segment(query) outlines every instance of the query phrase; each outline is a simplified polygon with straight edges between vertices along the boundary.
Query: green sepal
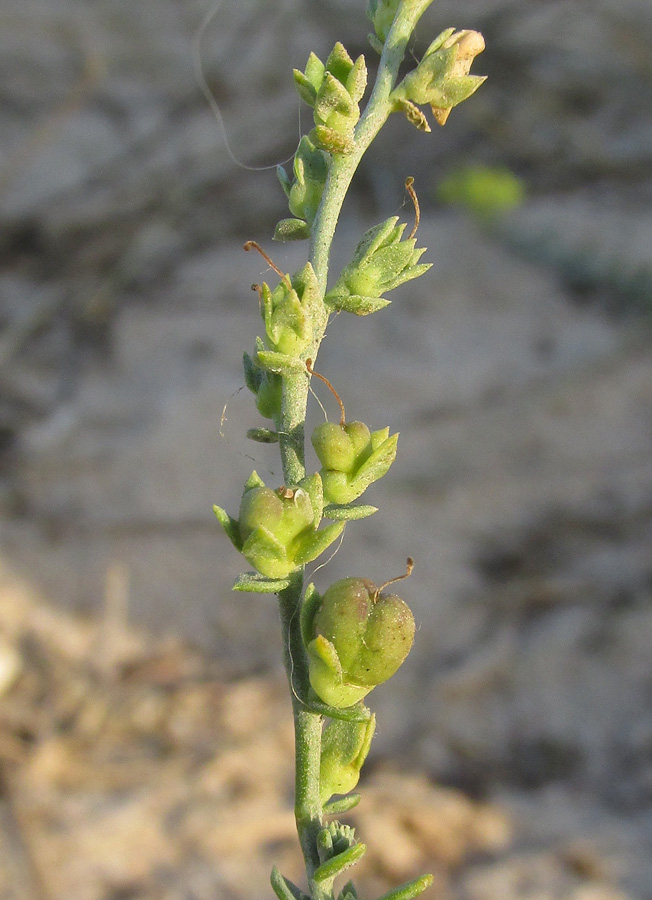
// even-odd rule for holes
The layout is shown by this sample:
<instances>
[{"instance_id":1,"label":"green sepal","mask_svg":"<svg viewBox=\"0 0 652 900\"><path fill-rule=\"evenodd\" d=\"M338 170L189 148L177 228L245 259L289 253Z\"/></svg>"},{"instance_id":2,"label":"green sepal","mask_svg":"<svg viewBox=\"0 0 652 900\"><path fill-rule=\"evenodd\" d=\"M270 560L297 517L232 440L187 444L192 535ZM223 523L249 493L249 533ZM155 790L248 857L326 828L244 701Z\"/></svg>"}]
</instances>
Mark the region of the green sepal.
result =
<instances>
[{"instance_id":1,"label":"green sepal","mask_svg":"<svg viewBox=\"0 0 652 900\"><path fill-rule=\"evenodd\" d=\"M228 514L225 510L215 504L212 509L216 517L222 526L227 536L231 541L235 548L240 552L242 551L242 544L239 526L239 522Z\"/></svg>"},{"instance_id":2,"label":"green sepal","mask_svg":"<svg viewBox=\"0 0 652 900\"><path fill-rule=\"evenodd\" d=\"M279 221L275 227L272 240L279 242L288 242L309 239L311 234L311 229L309 224L305 220L297 218L287 218Z\"/></svg>"},{"instance_id":3,"label":"green sepal","mask_svg":"<svg viewBox=\"0 0 652 900\"><path fill-rule=\"evenodd\" d=\"M321 149L332 154L339 154L344 155L352 152L355 146L353 128L344 132L339 131L322 124L318 124L312 130L309 135L314 144Z\"/></svg>"},{"instance_id":4,"label":"green sepal","mask_svg":"<svg viewBox=\"0 0 652 900\"><path fill-rule=\"evenodd\" d=\"M289 198L292 182L285 169L282 165L278 164L276 168L277 177L285 194L287 198Z\"/></svg>"},{"instance_id":5,"label":"green sepal","mask_svg":"<svg viewBox=\"0 0 652 900\"><path fill-rule=\"evenodd\" d=\"M351 265L355 266L359 264L374 253L382 246L388 242L393 243L397 242L401 237L406 227L404 223L398 224L399 220L399 216L393 216L371 228L366 232L358 243L354 252Z\"/></svg>"},{"instance_id":6,"label":"green sepal","mask_svg":"<svg viewBox=\"0 0 652 900\"><path fill-rule=\"evenodd\" d=\"M357 806L361 800L361 795L356 793L351 793L344 797L327 802L322 809L323 815L338 815L349 811Z\"/></svg>"},{"instance_id":7,"label":"green sepal","mask_svg":"<svg viewBox=\"0 0 652 900\"><path fill-rule=\"evenodd\" d=\"M327 59L325 67L326 71L339 81L342 85L346 85L349 76L354 67L353 60L341 42L337 41Z\"/></svg>"},{"instance_id":8,"label":"green sepal","mask_svg":"<svg viewBox=\"0 0 652 900\"><path fill-rule=\"evenodd\" d=\"M320 884L326 881L333 879L356 863L366 852L366 845L362 843L358 843L329 860L321 864L315 872L313 877L316 882Z\"/></svg>"},{"instance_id":9,"label":"green sepal","mask_svg":"<svg viewBox=\"0 0 652 900\"><path fill-rule=\"evenodd\" d=\"M277 593L289 587L290 583L290 579L275 579L256 573L241 573L236 580L233 586L232 590L242 592L273 594Z\"/></svg>"},{"instance_id":10,"label":"green sepal","mask_svg":"<svg viewBox=\"0 0 652 900\"><path fill-rule=\"evenodd\" d=\"M333 854L333 841L331 833L327 828L322 828L317 835L316 842L319 858L321 863L331 858Z\"/></svg>"},{"instance_id":11,"label":"green sepal","mask_svg":"<svg viewBox=\"0 0 652 900\"><path fill-rule=\"evenodd\" d=\"M356 123L359 117L359 109L357 104L353 99L345 86L333 75L327 71L317 96L314 108L315 125L322 124L340 131L352 128Z\"/></svg>"},{"instance_id":12,"label":"green sepal","mask_svg":"<svg viewBox=\"0 0 652 900\"><path fill-rule=\"evenodd\" d=\"M379 40L376 35L370 33L367 35L367 39L372 49L380 55L382 55L384 48L384 43Z\"/></svg>"},{"instance_id":13,"label":"green sepal","mask_svg":"<svg viewBox=\"0 0 652 900\"><path fill-rule=\"evenodd\" d=\"M247 560L262 574L268 577L282 579L298 568L288 557L287 549L265 526L259 525L249 535L242 546L241 551Z\"/></svg>"},{"instance_id":14,"label":"green sepal","mask_svg":"<svg viewBox=\"0 0 652 900\"><path fill-rule=\"evenodd\" d=\"M294 177L288 197L290 213L295 216L306 221L309 225L313 222L318 210L329 169L330 157L325 151L316 147L308 136L303 136L300 141L293 162Z\"/></svg>"},{"instance_id":15,"label":"green sepal","mask_svg":"<svg viewBox=\"0 0 652 900\"><path fill-rule=\"evenodd\" d=\"M347 794L355 788L359 780L361 768L367 757L375 730L376 722L373 714L367 722L348 722L334 720L323 730L320 763L320 786L321 802L326 803L334 794Z\"/></svg>"},{"instance_id":16,"label":"green sepal","mask_svg":"<svg viewBox=\"0 0 652 900\"><path fill-rule=\"evenodd\" d=\"M265 483L255 470L254 470L245 482L245 492L255 488L261 487L265 487Z\"/></svg>"},{"instance_id":17,"label":"green sepal","mask_svg":"<svg viewBox=\"0 0 652 900\"><path fill-rule=\"evenodd\" d=\"M425 874L416 879L391 890L383 895L379 900L411 900L421 894L431 886L435 877L431 874Z\"/></svg>"},{"instance_id":18,"label":"green sepal","mask_svg":"<svg viewBox=\"0 0 652 900\"><path fill-rule=\"evenodd\" d=\"M330 706L337 708L345 708L353 705L364 698L373 687L344 683L342 668L336 649L331 642L322 635L317 635L306 647L309 663L309 674L311 686L320 699Z\"/></svg>"},{"instance_id":19,"label":"green sepal","mask_svg":"<svg viewBox=\"0 0 652 900\"><path fill-rule=\"evenodd\" d=\"M364 56L360 55L355 61L351 70L344 83L351 97L356 104L361 100L365 92L367 84L367 69Z\"/></svg>"},{"instance_id":20,"label":"green sepal","mask_svg":"<svg viewBox=\"0 0 652 900\"><path fill-rule=\"evenodd\" d=\"M358 900L358 895L356 889L352 880L349 880L343 887L338 896L338 900Z\"/></svg>"},{"instance_id":21,"label":"green sepal","mask_svg":"<svg viewBox=\"0 0 652 900\"><path fill-rule=\"evenodd\" d=\"M279 436L277 432L271 429L263 428L249 428L246 433L246 437L258 443L269 444L278 443L279 439Z\"/></svg>"},{"instance_id":22,"label":"green sepal","mask_svg":"<svg viewBox=\"0 0 652 900\"><path fill-rule=\"evenodd\" d=\"M343 520L348 521L359 520L370 516L377 512L379 508L369 505L329 504L324 507L323 512L324 518L335 520Z\"/></svg>"},{"instance_id":23,"label":"green sepal","mask_svg":"<svg viewBox=\"0 0 652 900\"><path fill-rule=\"evenodd\" d=\"M277 351L269 350L258 350L255 359L259 367L271 373L288 376L305 370L305 363L298 357L294 357Z\"/></svg>"},{"instance_id":24,"label":"green sepal","mask_svg":"<svg viewBox=\"0 0 652 900\"><path fill-rule=\"evenodd\" d=\"M248 353L244 352L243 357L243 366L246 386L252 393L256 394L258 391L262 380L263 374L259 367L256 366L252 358Z\"/></svg>"},{"instance_id":25,"label":"green sepal","mask_svg":"<svg viewBox=\"0 0 652 900\"><path fill-rule=\"evenodd\" d=\"M365 316L378 311L390 305L391 301L381 297L367 297L358 295L346 294L339 294L334 290L328 293L324 298L324 302L334 310L338 312L342 311L352 313L359 316Z\"/></svg>"},{"instance_id":26,"label":"green sepal","mask_svg":"<svg viewBox=\"0 0 652 900\"><path fill-rule=\"evenodd\" d=\"M303 565L313 561L333 543L341 533L346 523L342 522L336 522L319 531L310 532L300 535L295 541L292 548L293 552L293 557L297 565Z\"/></svg>"},{"instance_id":27,"label":"green sepal","mask_svg":"<svg viewBox=\"0 0 652 900\"><path fill-rule=\"evenodd\" d=\"M323 80L325 72L325 66L313 52L311 52L306 65L305 72L295 69L293 71L293 75L296 87L302 100L312 107L314 106L317 94Z\"/></svg>"},{"instance_id":28,"label":"green sepal","mask_svg":"<svg viewBox=\"0 0 652 900\"><path fill-rule=\"evenodd\" d=\"M304 477L299 483L298 487L306 492L310 499L314 515L313 522L313 527L317 529L322 517L324 503L322 479L319 473L315 473L311 475Z\"/></svg>"},{"instance_id":29,"label":"green sepal","mask_svg":"<svg viewBox=\"0 0 652 900\"><path fill-rule=\"evenodd\" d=\"M306 587L300 610L300 627L304 644L306 648L313 638L313 621L317 610L321 602L321 596L311 581Z\"/></svg>"},{"instance_id":30,"label":"green sepal","mask_svg":"<svg viewBox=\"0 0 652 900\"><path fill-rule=\"evenodd\" d=\"M310 900L309 896L289 880L283 876L275 865L271 871L270 882L274 892L279 900Z\"/></svg>"},{"instance_id":31,"label":"green sepal","mask_svg":"<svg viewBox=\"0 0 652 900\"><path fill-rule=\"evenodd\" d=\"M456 106L472 96L487 79L487 76L468 75L457 78L447 80L438 91L433 92L433 99L429 101L431 106L439 108L446 109Z\"/></svg>"}]
</instances>

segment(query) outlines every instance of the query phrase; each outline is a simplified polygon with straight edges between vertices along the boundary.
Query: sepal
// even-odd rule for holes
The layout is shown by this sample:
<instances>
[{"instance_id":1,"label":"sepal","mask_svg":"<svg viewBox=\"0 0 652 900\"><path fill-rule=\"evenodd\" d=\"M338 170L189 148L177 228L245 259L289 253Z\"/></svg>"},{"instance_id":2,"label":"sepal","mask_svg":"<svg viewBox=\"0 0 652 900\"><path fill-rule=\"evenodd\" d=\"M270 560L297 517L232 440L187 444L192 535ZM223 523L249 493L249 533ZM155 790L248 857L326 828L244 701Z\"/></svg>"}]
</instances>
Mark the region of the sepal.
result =
<instances>
[{"instance_id":1,"label":"sepal","mask_svg":"<svg viewBox=\"0 0 652 900\"><path fill-rule=\"evenodd\" d=\"M215 504L212 509L216 517L222 526L227 536L238 551L242 552L242 542L240 536L239 524L237 520L230 516L225 510Z\"/></svg>"}]
</instances>

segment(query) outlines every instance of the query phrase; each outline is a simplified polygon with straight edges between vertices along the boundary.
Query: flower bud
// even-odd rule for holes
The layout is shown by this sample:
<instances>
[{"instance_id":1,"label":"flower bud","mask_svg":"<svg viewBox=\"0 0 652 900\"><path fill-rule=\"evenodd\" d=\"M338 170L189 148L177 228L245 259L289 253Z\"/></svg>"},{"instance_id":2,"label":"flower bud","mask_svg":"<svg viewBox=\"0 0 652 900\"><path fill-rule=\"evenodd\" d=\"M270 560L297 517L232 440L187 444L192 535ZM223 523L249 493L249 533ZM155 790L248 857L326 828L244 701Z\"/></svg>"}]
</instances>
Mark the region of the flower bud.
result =
<instances>
[{"instance_id":1,"label":"flower bud","mask_svg":"<svg viewBox=\"0 0 652 900\"><path fill-rule=\"evenodd\" d=\"M402 0L368 0L367 7L367 16L373 23L376 35L380 42L384 43L388 34L401 1Z\"/></svg>"},{"instance_id":2,"label":"flower bud","mask_svg":"<svg viewBox=\"0 0 652 900\"><path fill-rule=\"evenodd\" d=\"M309 137L314 146L331 153L346 153L351 151L354 145L353 132L360 115L359 102L366 88L367 72L363 55L353 61L342 44L337 42L325 65L312 53L309 58L305 72L294 70L295 83L302 99L313 108L315 127Z\"/></svg>"},{"instance_id":3,"label":"flower bud","mask_svg":"<svg viewBox=\"0 0 652 900\"><path fill-rule=\"evenodd\" d=\"M381 295L421 275L430 268L430 264L417 264L426 248L415 249L416 240L412 238L401 240L406 224L398 224L398 217L391 218L367 231L357 246L352 260L342 271L336 283L323 299L326 304L337 310L343 309L358 315L367 315L389 304Z\"/></svg>"},{"instance_id":4,"label":"flower bud","mask_svg":"<svg viewBox=\"0 0 652 900\"><path fill-rule=\"evenodd\" d=\"M379 593L375 584L364 578L345 578L332 585L325 593L315 608L308 630L313 637L307 646L310 682L315 692L324 702L339 708L350 706L360 700L374 687L392 676L407 656L413 642L415 628L414 619L408 606L397 595Z\"/></svg>"},{"instance_id":5,"label":"flower bud","mask_svg":"<svg viewBox=\"0 0 652 900\"><path fill-rule=\"evenodd\" d=\"M340 534L345 522L336 522L321 530L318 529L322 514L323 500L321 481L318 475L307 477L296 487L271 490L254 471L244 486L238 520L233 519L219 507L214 507L215 513L232 542L258 572L269 578L283 578L321 554Z\"/></svg>"},{"instance_id":6,"label":"flower bud","mask_svg":"<svg viewBox=\"0 0 652 900\"><path fill-rule=\"evenodd\" d=\"M397 109L406 110L405 100L416 105L430 104L435 120L441 125L445 124L452 108L470 97L487 78L469 74L474 58L484 50L485 44L482 35L477 31L464 30L457 32L451 27L440 34L429 47L417 67L406 76L391 95Z\"/></svg>"},{"instance_id":7,"label":"flower bud","mask_svg":"<svg viewBox=\"0 0 652 900\"><path fill-rule=\"evenodd\" d=\"M362 766L368 754L375 729L375 716L372 715L366 722L347 722L334 719L324 730L322 737L320 768L320 786L321 800L324 805L333 794L345 794L353 790L358 782Z\"/></svg>"},{"instance_id":8,"label":"flower bud","mask_svg":"<svg viewBox=\"0 0 652 900\"><path fill-rule=\"evenodd\" d=\"M303 136L296 151L293 164L294 178L291 182L281 165L277 169L278 175L289 202L290 212L296 217L311 225L317 212L328 173L329 157L327 153L315 147L314 143L307 136Z\"/></svg>"},{"instance_id":9,"label":"flower bud","mask_svg":"<svg viewBox=\"0 0 652 900\"><path fill-rule=\"evenodd\" d=\"M313 337L313 315L316 305L319 301L319 290L312 266L308 263L305 267L291 279L284 277L272 292L265 282L260 289L261 313L265 326L268 348L288 356L297 357L311 344Z\"/></svg>"},{"instance_id":10,"label":"flower bud","mask_svg":"<svg viewBox=\"0 0 652 900\"><path fill-rule=\"evenodd\" d=\"M255 359L244 352L243 359L246 386L256 395L256 407L262 416L274 420L280 415L282 398L282 379L280 375L265 370L255 363ZM257 338L257 350L265 348L263 342Z\"/></svg>"},{"instance_id":11,"label":"flower bud","mask_svg":"<svg viewBox=\"0 0 652 900\"><path fill-rule=\"evenodd\" d=\"M321 475L326 503L347 504L359 497L369 485L384 476L395 459L398 435L389 436L389 429L384 429L371 433L363 422L354 422L344 425L326 422L315 428L311 437L312 444L322 465Z\"/></svg>"}]
</instances>

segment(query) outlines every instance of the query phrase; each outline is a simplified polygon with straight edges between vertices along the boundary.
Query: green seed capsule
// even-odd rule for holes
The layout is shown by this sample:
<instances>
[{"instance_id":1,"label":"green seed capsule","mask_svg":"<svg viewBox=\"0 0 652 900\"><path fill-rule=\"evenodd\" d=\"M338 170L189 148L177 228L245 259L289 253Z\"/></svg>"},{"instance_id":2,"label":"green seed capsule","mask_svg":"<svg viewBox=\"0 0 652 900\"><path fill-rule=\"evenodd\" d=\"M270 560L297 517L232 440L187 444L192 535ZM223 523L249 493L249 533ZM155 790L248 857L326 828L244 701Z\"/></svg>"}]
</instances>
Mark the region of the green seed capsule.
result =
<instances>
[{"instance_id":1,"label":"green seed capsule","mask_svg":"<svg viewBox=\"0 0 652 900\"><path fill-rule=\"evenodd\" d=\"M414 639L415 625L413 616L405 601L393 594L379 593L375 584L364 578L346 578L335 583L324 594L314 614L311 625L313 639L308 645L311 686L324 702L340 708L351 705L363 697L374 687L392 676L408 655Z\"/></svg>"}]
</instances>

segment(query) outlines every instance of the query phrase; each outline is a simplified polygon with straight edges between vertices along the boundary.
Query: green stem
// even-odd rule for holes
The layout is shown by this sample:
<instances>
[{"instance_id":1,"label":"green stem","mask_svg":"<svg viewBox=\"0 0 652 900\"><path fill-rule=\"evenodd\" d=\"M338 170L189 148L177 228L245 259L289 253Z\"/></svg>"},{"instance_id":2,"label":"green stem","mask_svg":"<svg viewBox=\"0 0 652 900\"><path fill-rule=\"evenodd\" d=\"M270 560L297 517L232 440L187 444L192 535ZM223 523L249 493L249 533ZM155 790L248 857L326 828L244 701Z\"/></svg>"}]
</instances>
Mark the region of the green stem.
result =
<instances>
[{"instance_id":1,"label":"green stem","mask_svg":"<svg viewBox=\"0 0 652 900\"><path fill-rule=\"evenodd\" d=\"M300 631L300 609L303 591L303 571L296 573L290 586L279 594L285 665L291 689L295 731L295 818L312 900L332 900L332 889L323 887L313 878L320 864L317 846L317 836L322 826L319 775L323 716L306 709L296 693L305 696L309 687L307 658ZM392 111L391 96L408 41L418 20L433 0L403 0L386 41L372 95L355 131L355 148L351 154L333 157L319 210L313 226L309 254L322 294L326 291L330 250L337 222L346 193L360 160ZM288 486L296 485L305 475L304 429L309 381L305 373L284 377L281 415L276 423L285 482ZM311 350L312 360L316 358L327 320L326 307L315 327L315 341Z\"/></svg>"},{"instance_id":2,"label":"green stem","mask_svg":"<svg viewBox=\"0 0 652 900\"><path fill-rule=\"evenodd\" d=\"M298 694L304 694L307 689L308 677L308 665L300 629L300 610L303 588L303 574L297 572L290 587L279 594L285 666L291 690L295 732L295 819L312 897L316 900L325 900L326 894L313 882L313 877L320 864L317 846L317 836L322 826L322 811L319 776L323 717L307 710L300 700Z\"/></svg>"},{"instance_id":3,"label":"green stem","mask_svg":"<svg viewBox=\"0 0 652 900\"><path fill-rule=\"evenodd\" d=\"M354 174L364 154L386 121L393 109L389 97L395 86L400 65L404 57L408 41L420 17L433 0L404 0L399 9L384 46L373 91L365 110L355 129L355 147L351 153L333 157L318 213L313 224L309 258L314 268L321 291L326 292L330 251L335 230L343 202Z\"/></svg>"}]
</instances>

